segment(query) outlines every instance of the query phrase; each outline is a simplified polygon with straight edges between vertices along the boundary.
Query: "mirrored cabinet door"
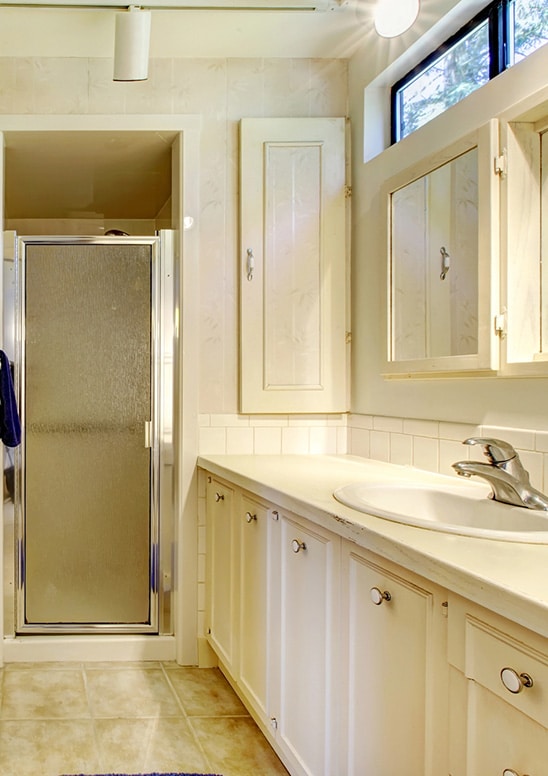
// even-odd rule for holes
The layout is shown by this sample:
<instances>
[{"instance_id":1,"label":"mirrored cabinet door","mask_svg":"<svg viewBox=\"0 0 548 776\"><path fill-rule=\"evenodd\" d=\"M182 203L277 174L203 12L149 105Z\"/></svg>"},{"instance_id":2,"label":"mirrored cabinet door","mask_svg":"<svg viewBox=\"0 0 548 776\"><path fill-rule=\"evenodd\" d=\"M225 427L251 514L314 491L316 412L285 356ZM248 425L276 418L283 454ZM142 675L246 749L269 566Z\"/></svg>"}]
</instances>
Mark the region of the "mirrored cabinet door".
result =
<instances>
[{"instance_id":1,"label":"mirrored cabinet door","mask_svg":"<svg viewBox=\"0 0 548 776\"><path fill-rule=\"evenodd\" d=\"M492 323L494 306L499 302L495 291L498 279L498 180L493 163L497 146L497 123L493 121L437 156L428 158L390 180L384 190L387 224L387 358L385 371L387 375L406 376L475 371L491 371L497 368L497 343Z\"/></svg>"},{"instance_id":2,"label":"mirrored cabinet door","mask_svg":"<svg viewBox=\"0 0 548 776\"><path fill-rule=\"evenodd\" d=\"M502 298L501 307L504 326L501 342L501 375L548 375L548 230L544 225L548 224L548 99L516 120L501 125L501 144L505 150L505 172L501 187L501 214Z\"/></svg>"}]
</instances>

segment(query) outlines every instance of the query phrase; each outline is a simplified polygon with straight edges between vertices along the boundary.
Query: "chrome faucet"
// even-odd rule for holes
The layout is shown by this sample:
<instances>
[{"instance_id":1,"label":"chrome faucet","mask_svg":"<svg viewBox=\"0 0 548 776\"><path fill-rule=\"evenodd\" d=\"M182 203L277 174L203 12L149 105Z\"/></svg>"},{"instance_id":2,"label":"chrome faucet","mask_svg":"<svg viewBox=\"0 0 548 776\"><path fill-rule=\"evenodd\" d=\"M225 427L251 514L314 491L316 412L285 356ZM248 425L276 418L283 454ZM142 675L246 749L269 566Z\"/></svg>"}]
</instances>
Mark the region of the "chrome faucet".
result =
<instances>
[{"instance_id":1,"label":"chrome faucet","mask_svg":"<svg viewBox=\"0 0 548 776\"><path fill-rule=\"evenodd\" d=\"M459 476L470 477L475 475L484 479L490 484L492 492L490 497L494 500L516 506L548 511L548 497L537 490L531 485L529 475L522 463L516 450L508 443L502 440L486 438L472 437L464 440L463 444L481 446L488 462L474 461L463 461L457 462L452 465Z\"/></svg>"}]
</instances>

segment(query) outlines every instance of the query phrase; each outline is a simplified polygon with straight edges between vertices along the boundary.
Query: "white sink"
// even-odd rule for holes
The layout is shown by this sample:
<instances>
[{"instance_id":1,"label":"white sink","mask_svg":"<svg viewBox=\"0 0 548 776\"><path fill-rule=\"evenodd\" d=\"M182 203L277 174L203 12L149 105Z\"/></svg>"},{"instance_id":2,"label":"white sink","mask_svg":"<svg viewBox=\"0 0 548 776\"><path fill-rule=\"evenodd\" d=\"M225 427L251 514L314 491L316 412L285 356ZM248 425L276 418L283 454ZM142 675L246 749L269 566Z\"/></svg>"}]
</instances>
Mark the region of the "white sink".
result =
<instances>
[{"instance_id":1,"label":"white sink","mask_svg":"<svg viewBox=\"0 0 548 776\"><path fill-rule=\"evenodd\" d=\"M448 482L437 484L399 480L353 483L339 488L332 493L339 502L358 511L393 521L431 530L470 536L526 543L548 543L548 512L507 505L488 498L490 487L479 483L452 483L449 477Z\"/></svg>"}]
</instances>

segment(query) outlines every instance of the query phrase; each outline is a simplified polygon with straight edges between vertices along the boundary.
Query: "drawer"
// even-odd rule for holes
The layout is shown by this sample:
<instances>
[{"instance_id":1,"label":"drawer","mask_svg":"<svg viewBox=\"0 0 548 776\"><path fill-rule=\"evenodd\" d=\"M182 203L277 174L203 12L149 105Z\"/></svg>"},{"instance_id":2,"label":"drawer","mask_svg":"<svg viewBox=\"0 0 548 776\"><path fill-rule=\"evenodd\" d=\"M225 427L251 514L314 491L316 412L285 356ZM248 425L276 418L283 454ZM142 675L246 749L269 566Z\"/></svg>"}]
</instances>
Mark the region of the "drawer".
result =
<instances>
[{"instance_id":1,"label":"drawer","mask_svg":"<svg viewBox=\"0 0 548 776\"><path fill-rule=\"evenodd\" d=\"M465 627L465 675L492 692L520 711L544 726L548 728L548 655L516 640L510 636L471 616L467 616ZM512 688L512 691L506 687L501 674L503 670L506 681Z\"/></svg>"}]
</instances>

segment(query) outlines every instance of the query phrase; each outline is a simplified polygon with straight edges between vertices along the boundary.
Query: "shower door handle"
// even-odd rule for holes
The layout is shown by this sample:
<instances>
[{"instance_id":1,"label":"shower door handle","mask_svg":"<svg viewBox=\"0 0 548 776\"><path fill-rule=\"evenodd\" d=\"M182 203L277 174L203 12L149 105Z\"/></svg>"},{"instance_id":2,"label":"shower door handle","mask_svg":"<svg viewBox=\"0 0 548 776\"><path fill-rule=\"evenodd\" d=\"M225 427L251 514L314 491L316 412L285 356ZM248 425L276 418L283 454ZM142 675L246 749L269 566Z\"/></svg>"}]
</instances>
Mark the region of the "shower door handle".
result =
<instances>
[{"instance_id":1,"label":"shower door handle","mask_svg":"<svg viewBox=\"0 0 548 776\"><path fill-rule=\"evenodd\" d=\"M144 426L145 448L152 448L152 421L145 421Z\"/></svg>"}]
</instances>

